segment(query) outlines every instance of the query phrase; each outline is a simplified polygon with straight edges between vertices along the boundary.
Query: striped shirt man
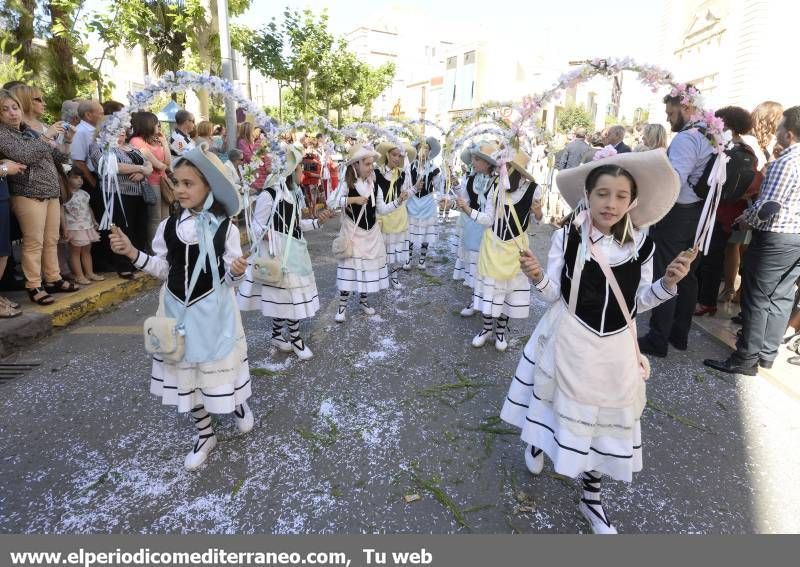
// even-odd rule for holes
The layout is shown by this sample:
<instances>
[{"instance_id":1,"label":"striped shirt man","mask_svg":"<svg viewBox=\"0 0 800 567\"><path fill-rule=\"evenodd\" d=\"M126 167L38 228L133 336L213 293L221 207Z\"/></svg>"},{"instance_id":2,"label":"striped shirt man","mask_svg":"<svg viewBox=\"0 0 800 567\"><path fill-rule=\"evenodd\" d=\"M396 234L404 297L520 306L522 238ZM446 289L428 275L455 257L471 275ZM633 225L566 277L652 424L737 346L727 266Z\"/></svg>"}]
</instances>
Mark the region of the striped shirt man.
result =
<instances>
[{"instance_id":1,"label":"striped shirt man","mask_svg":"<svg viewBox=\"0 0 800 567\"><path fill-rule=\"evenodd\" d=\"M768 165L767 171L758 198L744 213L744 219L757 230L780 233L800 234L800 143L795 143L782 151L777 160ZM767 201L777 201L781 206L780 210L766 221L759 220L757 213L762 204Z\"/></svg>"}]
</instances>

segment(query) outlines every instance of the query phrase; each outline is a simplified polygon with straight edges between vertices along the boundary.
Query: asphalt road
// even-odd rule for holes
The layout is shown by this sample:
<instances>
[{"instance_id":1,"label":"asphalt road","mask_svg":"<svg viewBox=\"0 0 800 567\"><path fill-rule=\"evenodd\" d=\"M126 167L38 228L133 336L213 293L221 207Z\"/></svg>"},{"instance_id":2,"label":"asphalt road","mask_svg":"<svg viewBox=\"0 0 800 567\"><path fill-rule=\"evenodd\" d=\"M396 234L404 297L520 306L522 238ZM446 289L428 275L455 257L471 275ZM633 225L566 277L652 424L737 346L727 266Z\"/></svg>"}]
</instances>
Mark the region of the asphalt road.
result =
<instances>
[{"instance_id":1,"label":"asphalt road","mask_svg":"<svg viewBox=\"0 0 800 567\"><path fill-rule=\"evenodd\" d=\"M510 349L501 355L490 345L478 350L469 345L481 322L457 315L467 298L466 289L450 279L453 267L444 238L435 246L428 276L415 271L403 274L404 290L383 292L374 302L378 313L370 318L353 310L344 326L332 322L336 304L335 263L329 252L336 226L308 235L323 309L301 328L316 356L305 364L268 346L269 321L255 313L244 314L254 386L251 402L257 426L249 435L240 435L227 415L216 422L220 442L202 469L189 474L181 466L194 432L190 420L148 393L149 360L143 350L140 330L143 319L156 311L155 290L59 333L18 354L15 360L41 362L34 370L0 387L0 531L10 533L487 533L586 532L589 528L576 511L578 483L553 474L549 461L542 475L534 478L525 469L518 433L497 418L522 347L547 306L535 298L530 320L510 323ZM689 350L652 363L648 406L643 415L644 469L631 483L605 482L606 507L621 533L739 533L800 531L799 401L759 379L715 374L701 366L702 357L726 355L727 349L699 330L694 330ZM550 240L547 228L539 228L531 242L544 258Z\"/></svg>"}]
</instances>

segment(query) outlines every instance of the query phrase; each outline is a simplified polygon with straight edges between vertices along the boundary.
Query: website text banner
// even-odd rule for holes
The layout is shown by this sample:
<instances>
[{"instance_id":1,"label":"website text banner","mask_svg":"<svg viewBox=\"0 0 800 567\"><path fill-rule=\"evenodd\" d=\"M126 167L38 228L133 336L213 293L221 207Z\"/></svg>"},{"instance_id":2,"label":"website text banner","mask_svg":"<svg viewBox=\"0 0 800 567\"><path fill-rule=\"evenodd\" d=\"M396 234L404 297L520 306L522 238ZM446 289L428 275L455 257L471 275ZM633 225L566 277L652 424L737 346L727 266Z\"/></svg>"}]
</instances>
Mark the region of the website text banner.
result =
<instances>
[{"instance_id":1,"label":"website text banner","mask_svg":"<svg viewBox=\"0 0 800 567\"><path fill-rule=\"evenodd\" d=\"M503 535L291 536L122 536L30 536L4 535L0 538L0 567L149 567L153 566L254 567L370 567L374 566L479 567L510 567L516 565L542 565L544 561L552 561L564 566L599 565L646 565L650 567L683 565L768 566L795 564L800 554L800 536L622 536L614 538L568 535L507 536Z\"/></svg>"}]
</instances>

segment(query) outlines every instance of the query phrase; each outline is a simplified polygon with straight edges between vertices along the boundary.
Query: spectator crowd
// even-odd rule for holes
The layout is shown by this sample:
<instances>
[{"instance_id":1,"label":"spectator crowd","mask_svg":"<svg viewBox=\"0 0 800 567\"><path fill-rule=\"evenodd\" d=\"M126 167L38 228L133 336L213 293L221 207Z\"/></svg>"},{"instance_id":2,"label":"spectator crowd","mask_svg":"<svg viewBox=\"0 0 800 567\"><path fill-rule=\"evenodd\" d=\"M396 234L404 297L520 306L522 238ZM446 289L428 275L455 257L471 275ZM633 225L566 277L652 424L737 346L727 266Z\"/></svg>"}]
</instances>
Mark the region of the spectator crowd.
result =
<instances>
[{"instance_id":1,"label":"spectator crowd","mask_svg":"<svg viewBox=\"0 0 800 567\"><path fill-rule=\"evenodd\" d=\"M737 303L741 306L733 321L740 326L736 351L726 360L705 360L705 364L720 371L750 374L771 366L782 343L799 343L798 282L800 275L800 107L785 108L777 102L765 101L751 111L731 105L715 112L730 133L727 185L742 185L724 195L718 210L708 253L697 258L688 276L680 282L678 297L652 310L647 333L638 339L642 353L665 358L671 349L687 350L692 317L714 316L720 303ZM129 280L137 275L129 259L111 252L107 232L98 229L106 210L99 171L104 151L97 143L97 135L108 116L124 107L116 101L70 100L63 102L59 120L48 124L42 89L17 82L4 85L0 93L0 290L24 286L32 303L50 305L57 297L102 280L109 271ZM136 248L147 250L161 220L168 216L174 201L171 168L173 160L202 143L223 161L231 181L242 187L247 167L255 173L250 191L259 192L269 185L272 168L262 130L239 112L234 146L228 147L226 126L196 119L192 113L182 109L177 112L170 132L162 131L162 122L151 112L133 113L130 130L121 134L115 149L120 206L114 207L111 222L122 229ZM660 277L673 257L694 246L694 235L708 191L706 184L715 155L702 122L694 121L695 109L675 97L666 96L664 106L671 137L661 124L613 125L598 133L577 127L552 162L555 170L568 170L591 160L598 151L621 153L664 149L681 181L680 195L670 213L648 231L655 243L654 278ZM287 133L285 141L302 148L302 176L297 180L302 191L306 216L315 218L338 183L338 157L323 134L308 134L297 140ZM20 316L23 306L0 295L0 319ZM19 241L18 254L11 246Z\"/></svg>"}]
</instances>

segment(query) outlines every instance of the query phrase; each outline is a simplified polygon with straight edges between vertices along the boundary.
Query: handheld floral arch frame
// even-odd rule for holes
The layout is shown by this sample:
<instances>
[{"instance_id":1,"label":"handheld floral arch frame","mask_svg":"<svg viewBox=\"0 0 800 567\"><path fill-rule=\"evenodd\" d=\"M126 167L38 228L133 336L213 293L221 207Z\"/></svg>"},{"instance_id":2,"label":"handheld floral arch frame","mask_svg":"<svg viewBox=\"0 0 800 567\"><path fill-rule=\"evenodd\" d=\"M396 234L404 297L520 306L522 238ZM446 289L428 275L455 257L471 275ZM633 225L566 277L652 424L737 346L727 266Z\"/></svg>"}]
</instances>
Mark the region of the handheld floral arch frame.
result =
<instances>
[{"instance_id":1,"label":"handheld floral arch frame","mask_svg":"<svg viewBox=\"0 0 800 567\"><path fill-rule=\"evenodd\" d=\"M728 159L724 151L729 143L729 137L724 131L724 123L714 115L714 111L704 107L704 102L697 89L674 81L672 73L655 65L640 63L629 57L619 58L604 58L596 57L560 76L557 82L549 89L541 93L523 97L520 104L489 102L456 121L447 132L448 146L451 154L470 137L463 133L468 124L478 119L493 115L490 110L503 106L511 106L516 115L510 124L498 125L508 127L508 133L504 150L499 155L501 183L505 181L505 163L512 158L515 147L519 147L522 140L529 138L534 128L533 124L540 110L561 92L598 76L610 77L625 70L635 72L639 81L656 94L660 88L669 87L670 95L681 98L681 103L694 109L689 122L704 122L704 134L716 155L709 179L710 190L696 231L695 245L707 252L710 242L712 229L726 176L725 165ZM454 135L461 136L451 141Z\"/></svg>"}]
</instances>

